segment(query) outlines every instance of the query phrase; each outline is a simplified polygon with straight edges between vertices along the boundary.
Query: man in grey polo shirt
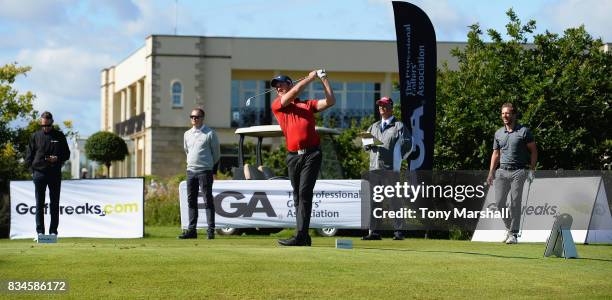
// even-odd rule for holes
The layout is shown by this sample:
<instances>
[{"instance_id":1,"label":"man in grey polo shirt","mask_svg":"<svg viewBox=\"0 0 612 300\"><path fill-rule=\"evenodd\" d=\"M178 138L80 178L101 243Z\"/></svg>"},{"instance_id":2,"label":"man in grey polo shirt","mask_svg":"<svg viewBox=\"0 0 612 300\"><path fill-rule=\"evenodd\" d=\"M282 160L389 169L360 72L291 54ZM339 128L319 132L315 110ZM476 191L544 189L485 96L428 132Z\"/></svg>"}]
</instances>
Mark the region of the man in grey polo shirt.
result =
<instances>
[{"instance_id":1,"label":"man in grey polo shirt","mask_svg":"<svg viewBox=\"0 0 612 300\"><path fill-rule=\"evenodd\" d=\"M198 217L198 205L197 200L200 189L203 195L208 227L207 230L207 239L214 239L215 219L215 211L212 193L213 175L220 157L220 147L217 135L212 129L203 124L205 113L203 109L199 108L192 109L190 116L192 127L184 133L184 147L187 157L186 161L187 165L187 187L188 207L189 223L188 228L177 238L182 239L193 239L197 238L197 233L196 228Z\"/></svg>"},{"instance_id":2,"label":"man in grey polo shirt","mask_svg":"<svg viewBox=\"0 0 612 300\"><path fill-rule=\"evenodd\" d=\"M508 194L510 194L510 218L504 219L507 232L505 244L517 244L517 235L520 228L521 210L522 190L526 179L532 181L538 155L535 141L531 132L528 128L516 123L517 111L511 103L506 103L502 105L501 116L504 126L496 131L494 138L493 149L488 177L487 181L489 185L494 184L495 192L495 198L498 209L502 209L507 207L506 203ZM496 169L499 163L499 169Z\"/></svg>"}]
</instances>

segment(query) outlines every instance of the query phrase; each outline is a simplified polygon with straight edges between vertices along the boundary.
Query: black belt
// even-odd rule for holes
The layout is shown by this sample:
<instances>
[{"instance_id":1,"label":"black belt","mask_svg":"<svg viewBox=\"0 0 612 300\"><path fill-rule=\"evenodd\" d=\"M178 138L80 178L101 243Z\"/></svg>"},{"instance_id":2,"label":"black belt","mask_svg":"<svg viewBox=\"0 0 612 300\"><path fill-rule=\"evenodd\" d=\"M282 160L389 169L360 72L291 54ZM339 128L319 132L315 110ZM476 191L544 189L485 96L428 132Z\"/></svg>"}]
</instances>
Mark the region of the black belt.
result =
<instances>
[{"instance_id":1,"label":"black belt","mask_svg":"<svg viewBox=\"0 0 612 300\"><path fill-rule=\"evenodd\" d=\"M288 151L289 154L294 155L299 155L308 154L314 152L321 149L320 148L319 146L315 146L317 147L313 147L304 149L299 149L298 151L294 152Z\"/></svg>"},{"instance_id":2,"label":"black belt","mask_svg":"<svg viewBox=\"0 0 612 300\"><path fill-rule=\"evenodd\" d=\"M500 169L511 171L522 169L526 169L525 168L524 166L506 165L502 165L501 164Z\"/></svg>"}]
</instances>

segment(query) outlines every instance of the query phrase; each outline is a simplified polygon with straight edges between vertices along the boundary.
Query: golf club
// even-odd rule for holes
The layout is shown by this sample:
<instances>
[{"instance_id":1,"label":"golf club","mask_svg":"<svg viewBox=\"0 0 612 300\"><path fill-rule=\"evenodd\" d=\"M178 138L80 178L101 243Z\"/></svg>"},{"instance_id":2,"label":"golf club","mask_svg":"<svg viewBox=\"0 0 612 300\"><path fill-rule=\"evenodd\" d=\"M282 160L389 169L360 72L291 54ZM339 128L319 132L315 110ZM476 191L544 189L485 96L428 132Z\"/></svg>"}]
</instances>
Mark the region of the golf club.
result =
<instances>
[{"instance_id":1,"label":"golf club","mask_svg":"<svg viewBox=\"0 0 612 300\"><path fill-rule=\"evenodd\" d=\"M258 94L252 96L246 99L246 106L250 106L251 100L255 98L266 94L271 92L275 90L275 89L273 86L272 88L265 90L265 91ZM295 81L293 81L293 84L297 83L302 80L306 78L307 77L304 77Z\"/></svg>"},{"instance_id":2,"label":"golf club","mask_svg":"<svg viewBox=\"0 0 612 300\"><path fill-rule=\"evenodd\" d=\"M517 237L521 237L522 235L525 220L525 216L522 216L522 211L521 214L521 219L520 230L517 236ZM528 179L529 183L526 198L525 207L527 207L529 202L529 195L531 187L531 185L533 181L533 179L529 180Z\"/></svg>"}]
</instances>

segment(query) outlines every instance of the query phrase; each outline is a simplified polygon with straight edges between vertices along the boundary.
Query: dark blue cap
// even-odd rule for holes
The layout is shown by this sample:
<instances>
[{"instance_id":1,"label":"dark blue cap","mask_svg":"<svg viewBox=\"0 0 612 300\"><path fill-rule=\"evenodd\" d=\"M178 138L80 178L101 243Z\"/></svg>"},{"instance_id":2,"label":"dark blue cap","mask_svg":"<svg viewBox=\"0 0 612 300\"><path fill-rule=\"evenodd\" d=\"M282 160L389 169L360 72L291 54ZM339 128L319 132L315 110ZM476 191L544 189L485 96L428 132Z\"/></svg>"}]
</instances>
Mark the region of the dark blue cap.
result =
<instances>
[{"instance_id":1,"label":"dark blue cap","mask_svg":"<svg viewBox=\"0 0 612 300\"><path fill-rule=\"evenodd\" d=\"M285 82L290 85L292 85L292 81L291 78L285 75L281 75L274 77L271 82L271 86L274 87L276 87L277 83L281 82Z\"/></svg>"}]
</instances>

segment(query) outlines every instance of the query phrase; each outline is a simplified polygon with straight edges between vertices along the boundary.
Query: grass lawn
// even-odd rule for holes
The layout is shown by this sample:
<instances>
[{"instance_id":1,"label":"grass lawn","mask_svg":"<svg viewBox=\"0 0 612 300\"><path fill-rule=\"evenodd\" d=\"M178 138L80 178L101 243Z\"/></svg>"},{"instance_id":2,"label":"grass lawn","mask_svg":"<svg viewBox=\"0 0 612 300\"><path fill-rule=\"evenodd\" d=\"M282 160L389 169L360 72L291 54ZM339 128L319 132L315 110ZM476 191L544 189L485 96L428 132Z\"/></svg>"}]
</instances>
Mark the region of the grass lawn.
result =
<instances>
[{"instance_id":1,"label":"grass lawn","mask_svg":"<svg viewBox=\"0 0 612 300\"><path fill-rule=\"evenodd\" d=\"M492 298L612 298L612 245L578 245L579 259L543 258L544 244L505 245L500 243L480 243L465 241L410 239L403 241L362 241L353 237L355 250L339 250L334 248L334 238L313 238L313 247L298 247L282 248L277 246L275 237L259 236L220 237L209 242L202 233L199 240L177 241L178 228L162 227L147 227L147 239L63 239L57 244L36 244L29 240L0 240L0 280L39 280L66 279L69 284L69 292L50 297L91 298L298 298ZM5 286L0 297L39 298L40 294L5 294Z\"/></svg>"}]
</instances>

